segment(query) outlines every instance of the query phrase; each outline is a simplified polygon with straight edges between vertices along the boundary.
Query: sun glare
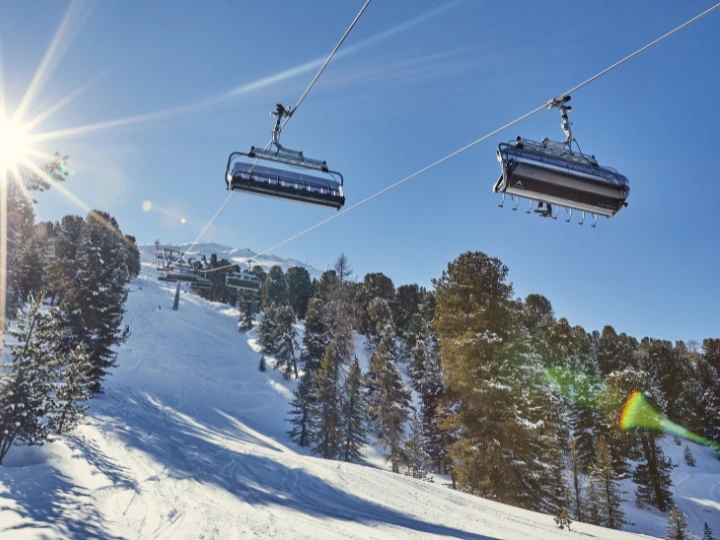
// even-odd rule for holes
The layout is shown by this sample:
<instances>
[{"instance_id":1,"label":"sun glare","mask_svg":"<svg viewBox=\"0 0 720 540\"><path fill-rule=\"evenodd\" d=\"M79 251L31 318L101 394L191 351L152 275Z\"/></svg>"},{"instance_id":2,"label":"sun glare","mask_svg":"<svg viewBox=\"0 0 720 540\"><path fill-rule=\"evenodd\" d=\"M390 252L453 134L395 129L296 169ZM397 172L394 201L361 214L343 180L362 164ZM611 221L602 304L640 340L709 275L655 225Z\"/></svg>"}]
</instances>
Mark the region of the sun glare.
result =
<instances>
[{"instance_id":1,"label":"sun glare","mask_svg":"<svg viewBox=\"0 0 720 540\"><path fill-rule=\"evenodd\" d=\"M15 171L26 162L33 150L25 126L4 118L0 118L0 166L5 171L10 172Z\"/></svg>"}]
</instances>

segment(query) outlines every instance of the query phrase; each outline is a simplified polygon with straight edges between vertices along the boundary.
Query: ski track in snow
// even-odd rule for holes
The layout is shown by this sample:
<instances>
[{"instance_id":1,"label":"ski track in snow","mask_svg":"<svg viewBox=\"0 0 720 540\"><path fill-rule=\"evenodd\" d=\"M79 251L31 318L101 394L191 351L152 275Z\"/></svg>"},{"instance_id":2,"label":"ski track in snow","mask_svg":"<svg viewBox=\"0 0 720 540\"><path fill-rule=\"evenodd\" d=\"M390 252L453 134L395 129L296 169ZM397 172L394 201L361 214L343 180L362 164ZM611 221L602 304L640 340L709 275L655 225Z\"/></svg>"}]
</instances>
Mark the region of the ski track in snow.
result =
<instances>
[{"instance_id":1,"label":"ski track in snow","mask_svg":"<svg viewBox=\"0 0 720 540\"><path fill-rule=\"evenodd\" d=\"M237 332L237 310L205 301L188 292L182 294L179 312L171 309L174 287L157 281L152 266L144 263L141 276L133 283L125 317L133 335L120 350L117 367L105 383L105 394L92 402L88 420L71 434L41 448L13 448L0 472L0 538L139 538L143 539L314 538L377 539L461 538L474 540L575 538L612 540L639 536L582 524L573 524L573 532L560 531L549 517L449 490L437 476L433 485L388 472L379 450L368 448L370 467L319 459L293 444L286 435L288 399L295 384L273 370L258 372L259 356L252 331L247 334ZM707 520L720 533L720 476L710 454L693 446L699 468L676 470L677 500L693 524ZM665 517L637 511L631 516L636 529L664 535ZM364 365L367 351L357 348Z\"/></svg>"}]
</instances>

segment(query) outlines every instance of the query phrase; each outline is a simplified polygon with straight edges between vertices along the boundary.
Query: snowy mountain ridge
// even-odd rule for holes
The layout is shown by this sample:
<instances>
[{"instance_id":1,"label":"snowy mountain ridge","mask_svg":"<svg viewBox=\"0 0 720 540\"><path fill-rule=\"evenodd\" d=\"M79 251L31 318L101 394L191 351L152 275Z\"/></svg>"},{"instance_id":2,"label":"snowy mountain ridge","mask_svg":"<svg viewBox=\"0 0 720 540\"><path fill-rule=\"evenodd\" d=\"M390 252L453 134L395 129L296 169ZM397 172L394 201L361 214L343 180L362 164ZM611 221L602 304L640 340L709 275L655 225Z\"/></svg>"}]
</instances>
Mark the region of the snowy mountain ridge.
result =
<instances>
[{"instance_id":1,"label":"snowy mountain ridge","mask_svg":"<svg viewBox=\"0 0 720 540\"><path fill-rule=\"evenodd\" d=\"M266 272L274 265L279 265L285 272L289 267L298 266L304 268L310 273L311 278L320 278L322 271L306 263L290 258L284 258L273 254L259 255L248 248L236 248L216 243L196 243L191 252L187 252L187 256L198 259L204 256L208 259L214 252L219 259L225 258L244 267L251 259L254 266L261 266ZM140 251L142 261L148 263L153 262L155 244L143 244L138 246ZM160 243L164 247L180 250L184 252L191 247L192 243L174 244L168 244Z\"/></svg>"}]
</instances>

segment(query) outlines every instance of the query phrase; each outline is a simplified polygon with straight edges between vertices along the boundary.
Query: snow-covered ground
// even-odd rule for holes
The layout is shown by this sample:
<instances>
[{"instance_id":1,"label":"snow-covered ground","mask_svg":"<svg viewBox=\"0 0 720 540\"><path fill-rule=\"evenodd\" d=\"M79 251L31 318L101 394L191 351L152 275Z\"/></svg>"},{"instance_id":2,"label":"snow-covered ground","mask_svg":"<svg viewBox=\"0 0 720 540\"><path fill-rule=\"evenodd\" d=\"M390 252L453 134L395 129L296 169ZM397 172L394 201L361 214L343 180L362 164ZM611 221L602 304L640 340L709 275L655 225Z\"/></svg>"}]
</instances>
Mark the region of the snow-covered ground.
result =
<instances>
[{"instance_id":1,"label":"snow-covered ground","mask_svg":"<svg viewBox=\"0 0 720 540\"><path fill-rule=\"evenodd\" d=\"M120 351L117 367L105 385L105 395L93 402L89 421L61 441L39 448L13 448L0 470L0 538L117 538L190 539L274 538L287 539L318 538L396 539L401 538L526 539L574 538L619 540L638 536L583 524L572 524L573 532L558 530L550 516L525 511L450 490L439 483L430 484L387 472L375 454L369 467L314 458L288 440L286 416L294 381L285 381L278 371L259 372L253 333L247 335L237 332L237 310L184 293L177 313L171 309L174 287L156 280L152 266L146 264L129 297L126 317L133 334ZM678 468L674 477L684 474L677 499L694 524L706 520L720 533L719 474L713 474L709 455L696 450L698 469ZM657 536L663 534L665 519L646 513L629 516Z\"/></svg>"}]
</instances>

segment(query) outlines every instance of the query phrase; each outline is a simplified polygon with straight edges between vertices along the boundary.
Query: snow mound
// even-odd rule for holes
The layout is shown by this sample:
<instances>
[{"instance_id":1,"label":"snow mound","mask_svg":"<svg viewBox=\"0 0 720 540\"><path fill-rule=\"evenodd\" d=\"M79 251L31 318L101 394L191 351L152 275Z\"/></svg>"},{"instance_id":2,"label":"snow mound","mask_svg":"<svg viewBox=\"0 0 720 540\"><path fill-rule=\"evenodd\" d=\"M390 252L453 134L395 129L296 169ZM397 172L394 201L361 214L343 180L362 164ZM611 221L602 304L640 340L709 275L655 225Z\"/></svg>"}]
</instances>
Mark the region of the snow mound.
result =
<instances>
[{"instance_id":1,"label":"snow mound","mask_svg":"<svg viewBox=\"0 0 720 540\"><path fill-rule=\"evenodd\" d=\"M0 538L151 538L155 539L312 538L459 538L479 540L580 538L618 540L638 536L583 524L573 524L573 532L560 531L549 516L510 507L395 474L379 468L318 459L287 440L288 399L295 384L274 371L258 372L259 355L253 347L253 331L246 335L237 331L237 312L225 305L209 303L185 291L178 312L171 309L175 286L157 281L151 265L145 265L129 296L126 318L133 334L120 351L115 371L105 384L105 394L93 402L88 421L71 434L38 450L14 448L8 458L18 466L0 468Z\"/></svg>"}]
</instances>

